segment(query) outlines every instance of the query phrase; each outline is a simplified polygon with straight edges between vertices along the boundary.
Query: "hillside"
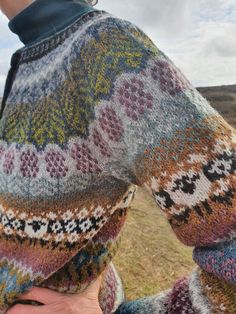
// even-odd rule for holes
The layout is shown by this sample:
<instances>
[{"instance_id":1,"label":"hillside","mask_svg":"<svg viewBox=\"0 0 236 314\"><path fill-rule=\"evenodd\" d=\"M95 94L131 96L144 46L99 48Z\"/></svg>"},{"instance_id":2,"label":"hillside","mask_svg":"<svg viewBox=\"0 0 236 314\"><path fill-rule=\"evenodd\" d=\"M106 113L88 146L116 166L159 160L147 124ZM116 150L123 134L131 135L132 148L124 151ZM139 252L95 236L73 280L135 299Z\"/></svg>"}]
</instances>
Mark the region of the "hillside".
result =
<instances>
[{"instance_id":1,"label":"hillside","mask_svg":"<svg viewBox=\"0 0 236 314\"><path fill-rule=\"evenodd\" d=\"M236 127L236 84L234 85L223 86L207 87L199 87L198 89L199 91L204 97L208 99L211 104L216 110L222 114L227 121L235 127Z\"/></svg>"}]
</instances>

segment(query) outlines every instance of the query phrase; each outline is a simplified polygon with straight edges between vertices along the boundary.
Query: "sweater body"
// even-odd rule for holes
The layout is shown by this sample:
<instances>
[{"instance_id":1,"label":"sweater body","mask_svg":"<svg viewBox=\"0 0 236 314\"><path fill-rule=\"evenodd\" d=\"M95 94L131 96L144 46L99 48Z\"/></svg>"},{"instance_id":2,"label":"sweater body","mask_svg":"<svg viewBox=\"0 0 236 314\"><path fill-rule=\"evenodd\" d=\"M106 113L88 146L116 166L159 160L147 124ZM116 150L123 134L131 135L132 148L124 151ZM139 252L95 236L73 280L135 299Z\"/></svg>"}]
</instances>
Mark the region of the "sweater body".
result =
<instances>
[{"instance_id":1,"label":"sweater body","mask_svg":"<svg viewBox=\"0 0 236 314\"><path fill-rule=\"evenodd\" d=\"M121 313L138 313L137 309L145 306L147 313L167 313L185 313L175 309L181 304L176 301L184 290L188 313L198 313L199 308L198 299L204 300L202 313L210 313L222 305L213 303L214 297L204 291L203 286L210 282L225 280L232 288L235 283L234 271L235 255L227 256L234 246L233 235L235 231L235 131L209 104L165 55L154 44L148 36L132 23L118 18L105 11L95 11L85 14L63 30L30 47L19 49L19 59L12 86L6 101L0 123L0 202L1 206L0 269L2 274L0 306L3 312L16 300L17 296L34 285L47 287L60 291L72 293L84 290L110 263L119 246L119 241L129 208L138 186L145 185L153 196L158 206L164 213L177 237L185 244L195 247L194 258L200 268L192 273L190 278L179 281L172 290L160 296L135 302L120 309ZM114 280L116 287L112 293L108 283L100 292L100 300L104 314L115 312L124 299L119 278L110 265L103 283ZM228 272L224 272L224 265L230 265ZM112 295L107 303L108 294Z\"/></svg>"},{"instance_id":2,"label":"sweater body","mask_svg":"<svg viewBox=\"0 0 236 314\"><path fill-rule=\"evenodd\" d=\"M95 73L89 73L93 68L87 69L93 61L88 52L95 54L101 46L92 40L90 33L94 34L97 27L104 27L109 14L97 12L85 15L64 31L65 38L51 36L50 41L56 46L45 48L45 54L34 54L34 48L22 53L10 92L7 98L0 126L1 148L1 197L2 231L0 248L1 266L7 268L9 283L2 292L2 303L11 304L18 294L34 285L38 285L69 293L81 291L103 271L116 252L119 244L119 235L127 215L127 210L136 190L136 186L127 179L123 180L127 172L110 164L114 155L119 160L123 152L116 144L119 133L114 125L104 126L110 115L109 109L104 116L105 123L99 123L106 100L99 103L100 95L108 96L99 79L99 64L94 67ZM83 60L87 55L88 61L83 65ZM20 278L12 285L14 277Z\"/></svg>"}]
</instances>

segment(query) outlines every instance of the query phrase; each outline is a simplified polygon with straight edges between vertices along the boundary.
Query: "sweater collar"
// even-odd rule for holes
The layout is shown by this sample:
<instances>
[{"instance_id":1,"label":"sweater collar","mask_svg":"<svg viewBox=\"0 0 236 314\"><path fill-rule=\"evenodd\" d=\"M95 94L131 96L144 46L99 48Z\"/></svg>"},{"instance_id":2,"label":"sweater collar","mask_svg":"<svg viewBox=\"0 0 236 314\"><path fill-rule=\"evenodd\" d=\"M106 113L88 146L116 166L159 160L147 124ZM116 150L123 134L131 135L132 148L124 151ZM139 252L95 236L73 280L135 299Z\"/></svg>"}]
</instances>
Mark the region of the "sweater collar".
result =
<instances>
[{"instance_id":1,"label":"sweater collar","mask_svg":"<svg viewBox=\"0 0 236 314\"><path fill-rule=\"evenodd\" d=\"M63 29L82 15L90 11L98 11L90 5L84 0L77 1L73 0L36 0L25 8L9 21L8 25L11 31L17 34L19 38L26 46L34 43L50 36Z\"/></svg>"}]
</instances>

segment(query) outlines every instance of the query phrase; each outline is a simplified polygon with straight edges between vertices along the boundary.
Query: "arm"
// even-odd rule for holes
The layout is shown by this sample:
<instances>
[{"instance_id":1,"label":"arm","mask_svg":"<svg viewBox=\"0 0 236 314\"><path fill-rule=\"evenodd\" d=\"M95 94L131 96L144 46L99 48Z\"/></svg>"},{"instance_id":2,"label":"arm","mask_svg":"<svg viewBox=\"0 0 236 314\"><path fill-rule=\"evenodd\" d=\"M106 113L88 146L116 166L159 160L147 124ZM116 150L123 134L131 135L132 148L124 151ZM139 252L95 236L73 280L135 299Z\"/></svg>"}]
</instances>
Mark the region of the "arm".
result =
<instances>
[{"instance_id":1,"label":"arm","mask_svg":"<svg viewBox=\"0 0 236 314\"><path fill-rule=\"evenodd\" d=\"M126 31L139 46L139 62L133 70L116 77L113 94L109 101L102 103L98 111L98 118L102 127L107 112L112 112L110 120L116 128L117 137L110 138L110 144L114 152L109 167L115 167L117 161L119 165L129 173L125 179L135 184L148 187L158 206L165 214L175 233L181 242L190 246L202 247L215 244L231 238L235 227L235 129L228 124L223 118L199 93L184 76L171 60L153 45L148 41L148 37L140 31L134 35L134 30L127 27ZM222 219L228 216L222 229ZM130 53L134 54L137 49L133 48ZM109 130L104 127L104 132L109 134Z\"/></svg>"},{"instance_id":2,"label":"arm","mask_svg":"<svg viewBox=\"0 0 236 314\"><path fill-rule=\"evenodd\" d=\"M136 308L156 303L156 308L160 308L167 302L170 309L181 291L185 291L185 298L187 303L196 308L204 303L206 308L210 309L210 302L206 297L206 287L216 280L219 288L216 293L222 293L222 278L230 284L235 284L235 261L233 237L236 229L235 202L235 131L223 118L199 93L184 76L171 60L156 47L144 33L133 25L127 23L124 34L131 39L124 45L136 63L133 70L123 70L121 75L117 75L113 85L115 90L111 98L98 109L98 115L102 125L104 117L109 115L111 125L115 125L115 131L116 137L110 138L110 145L115 153L109 166L118 176L117 163L123 170L123 179L138 185L145 185L153 196L158 206L164 213L178 239L184 244L195 247L194 252L194 260L201 266L188 277L176 283L173 289L153 299L152 298L134 301L121 307L119 313L129 313ZM109 139L109 130L104 127L104 135ZM122 64L132 62L126 57ZM110 77L114 76L114 71L110 68ZM119 65L115 56L113 62ZM230 264L227 257L230 250ZM226 272L224 265L229 265ZM225 258L219 258L219 254Z\"/></svg>"}]
</instances>

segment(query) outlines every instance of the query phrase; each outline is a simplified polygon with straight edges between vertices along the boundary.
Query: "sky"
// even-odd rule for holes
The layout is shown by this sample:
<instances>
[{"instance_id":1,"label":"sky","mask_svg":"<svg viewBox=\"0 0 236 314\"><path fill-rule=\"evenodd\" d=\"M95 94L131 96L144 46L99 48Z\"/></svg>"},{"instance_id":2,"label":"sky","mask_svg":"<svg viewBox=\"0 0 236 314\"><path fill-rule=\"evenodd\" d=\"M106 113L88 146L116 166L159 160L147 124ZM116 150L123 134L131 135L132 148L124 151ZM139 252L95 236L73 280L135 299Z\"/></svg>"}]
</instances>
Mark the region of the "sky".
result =
<instances>
[{"instance_id":1,"label":"sky","mask_svg":"<svg viewBox=\"0 0 236 314\"><path fill-rule=\"evenodd\" d=\"M99 0L98 4L94 7L107 11L119 18L125 19L130 21L139 27L150 37L157 47L165 53L181 70L194 86L210 86L219 85L236 84L236 0L123 0ZM23 43L19 41L18 37L9 30L7 18L0 12L0 97L3 93L7 73L9 69L11 56L15 50L23 46Z\"/></svg>"}]
</instances>

